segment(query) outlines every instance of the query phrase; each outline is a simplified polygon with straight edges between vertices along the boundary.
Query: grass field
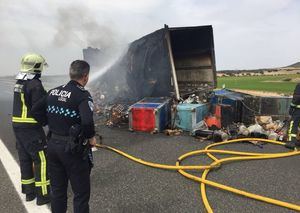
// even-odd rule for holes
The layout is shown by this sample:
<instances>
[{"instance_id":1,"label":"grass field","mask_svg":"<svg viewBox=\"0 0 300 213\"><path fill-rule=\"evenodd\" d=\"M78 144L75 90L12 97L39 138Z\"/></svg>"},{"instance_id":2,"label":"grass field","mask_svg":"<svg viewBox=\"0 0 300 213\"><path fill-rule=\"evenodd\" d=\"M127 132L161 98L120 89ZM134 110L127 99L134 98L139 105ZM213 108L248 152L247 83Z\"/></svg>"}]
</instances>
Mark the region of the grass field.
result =
<instances>
[{"instance_id":1,"label":"grass field","mask_svg":"<svg viewBox=\"0 0 300 213\"><path fill-rule=\"evenodd\" d=\"M229 89L237 89L250 90L261 91L274 92L288 94L292 94L297 83L292 79L300 79L300 75L298 74L294 74L292 75L268 76L253 76L231 77L218 77L217 82L218 80L218 88L221 88L225 83L225 87ZM288 79L289 78L293 80L289 81L284 81L284 79Z\"/></svg>"}]
</instances>

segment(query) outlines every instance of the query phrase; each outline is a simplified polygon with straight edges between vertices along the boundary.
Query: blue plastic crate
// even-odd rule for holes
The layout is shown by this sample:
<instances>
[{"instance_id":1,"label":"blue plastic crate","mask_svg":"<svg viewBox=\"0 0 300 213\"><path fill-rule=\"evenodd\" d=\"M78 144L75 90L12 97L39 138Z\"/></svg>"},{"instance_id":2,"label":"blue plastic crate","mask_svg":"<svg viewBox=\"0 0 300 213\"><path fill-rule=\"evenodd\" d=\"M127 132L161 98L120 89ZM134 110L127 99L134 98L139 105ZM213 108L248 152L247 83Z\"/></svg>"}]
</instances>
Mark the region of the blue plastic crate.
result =
<instances>
[{"instance_id":1,"label":"blue plastic crate","mask_svg":"<svg viewBox=\"0 0 300 213\"><path fill-rule=\"evenodd\" d=\"M183 103L185 104L181 104L177 105L176 110L173 114L173 118L175 119L175 126L186 131L192 131L205 117L208 114L210 105L208 103L202 104L191 104Z\"/></svg>"}]
</instances>

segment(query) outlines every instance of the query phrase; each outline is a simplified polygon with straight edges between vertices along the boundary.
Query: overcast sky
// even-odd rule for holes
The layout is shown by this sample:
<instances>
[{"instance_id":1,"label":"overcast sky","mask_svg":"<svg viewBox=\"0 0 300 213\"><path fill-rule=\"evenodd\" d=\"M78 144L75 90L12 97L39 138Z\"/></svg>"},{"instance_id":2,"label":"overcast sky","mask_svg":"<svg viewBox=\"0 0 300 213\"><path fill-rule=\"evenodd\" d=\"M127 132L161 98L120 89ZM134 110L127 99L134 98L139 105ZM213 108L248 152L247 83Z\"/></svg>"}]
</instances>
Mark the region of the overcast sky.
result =
<instances>
[{"instance_id":1,"label":"overcast sky","mask_svg":"<svg viewBox=\"0 0 300 213\"><path fill-rule=\"evenodd\" d=\"M284 66L300 61L300 0L294 0L71 0L0 0L0 75L14 75L18 72L20 58L24 53L35 51L45 56L50 66L45 73L50 74L61 74L66 73L70 62L76 59L82 59L82 49L90 45L105 48L110 44L122 45L160 28L166 23L171 27L184 26L213 25L217 69L243 69L273 67Z\"/></svg>"}]
</instances>

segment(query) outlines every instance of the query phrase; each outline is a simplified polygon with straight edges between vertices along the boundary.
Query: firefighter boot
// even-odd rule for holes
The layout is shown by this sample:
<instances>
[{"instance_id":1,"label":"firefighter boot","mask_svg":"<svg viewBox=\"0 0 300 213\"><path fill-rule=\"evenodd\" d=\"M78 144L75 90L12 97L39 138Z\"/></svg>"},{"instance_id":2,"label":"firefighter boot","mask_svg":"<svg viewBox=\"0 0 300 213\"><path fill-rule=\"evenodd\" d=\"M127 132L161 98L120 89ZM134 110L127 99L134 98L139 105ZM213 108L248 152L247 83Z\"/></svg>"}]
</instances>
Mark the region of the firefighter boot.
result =
<instances>
[{"instance_id":1,"label":"firefighter boot","mask_svg":"<svg viewBox=\"0 0 300 213\"><path fill-rule=\"evenodd\" d=\"M291 141L286 142L285 147L289 149L295 149L296 145L297 144L299 143L295 140L291 140Z\"/></svg>"},{"instance_id":2,"label":"firefighter boot","mask_svg":"<svg viewBox=\"0 0 300 213\"><path fill-rule=\"evenodd\" d=\"M28 202L34 200L36 196L35 193L28 193L30 194L26 194L26 201Z\"/></svg>"},{"instance_id":3,"label":"firefighter boot","mask_svg":"<svg viewBox=\"0 0 300 213\"><path fill-rule=\"evenodd\" d=\"M37 202L35 203L39 206L46 204L50 202L50 197L49 196L45 196L43 197L37 197Z\"/></svg>"}]
</instances>

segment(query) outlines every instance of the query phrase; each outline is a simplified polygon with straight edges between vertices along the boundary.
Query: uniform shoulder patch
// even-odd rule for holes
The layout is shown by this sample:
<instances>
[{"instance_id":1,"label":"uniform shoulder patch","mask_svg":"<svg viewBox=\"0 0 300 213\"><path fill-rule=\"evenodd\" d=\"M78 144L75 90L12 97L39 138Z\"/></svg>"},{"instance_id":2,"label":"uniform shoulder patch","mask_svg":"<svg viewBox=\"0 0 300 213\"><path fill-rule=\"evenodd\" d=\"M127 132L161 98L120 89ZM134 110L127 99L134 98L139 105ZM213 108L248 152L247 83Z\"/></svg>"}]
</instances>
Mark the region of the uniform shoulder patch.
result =
<instances>
[{"instance_id":1,"label":"uniform shoulder patch","mask_svg":"<svg viewBox=\"0 0 300 213\"><path fill-rule=\"evenodd\" d=\"M92 101L88 101L89 108L90 108L93 113L94 110L94 105Z\"/></svg>"}]
</instances>

